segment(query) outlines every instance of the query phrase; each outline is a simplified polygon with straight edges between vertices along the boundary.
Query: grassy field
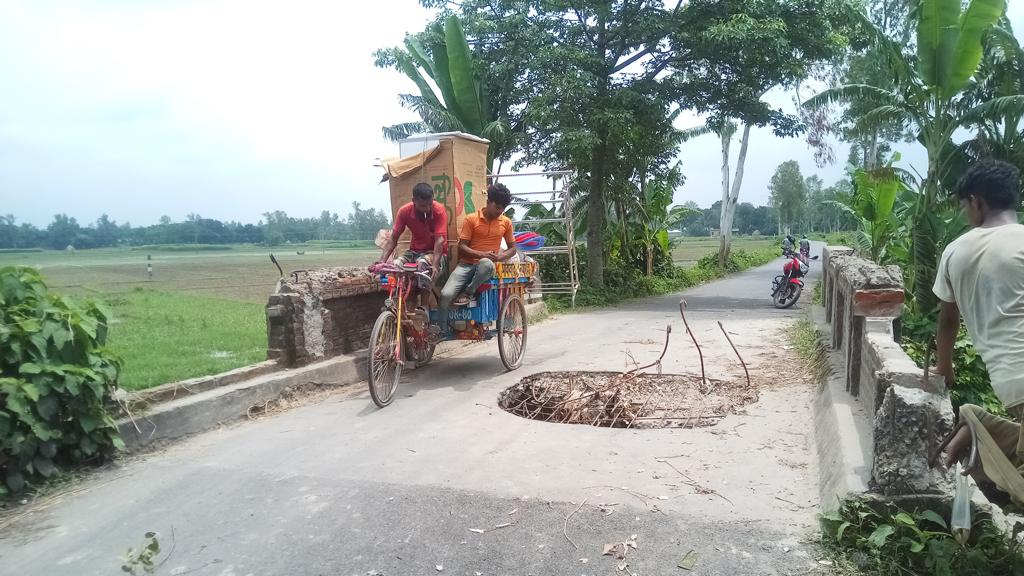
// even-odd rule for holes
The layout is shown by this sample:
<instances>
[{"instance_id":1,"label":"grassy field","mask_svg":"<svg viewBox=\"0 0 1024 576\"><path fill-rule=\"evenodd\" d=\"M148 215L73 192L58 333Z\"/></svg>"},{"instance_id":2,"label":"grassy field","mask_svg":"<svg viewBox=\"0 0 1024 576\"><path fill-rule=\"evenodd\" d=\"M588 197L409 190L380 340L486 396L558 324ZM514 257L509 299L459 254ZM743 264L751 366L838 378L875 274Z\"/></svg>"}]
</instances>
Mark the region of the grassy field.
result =
<instances>
[{"instance_id":1,"label":"grassy field","mask_svg":"<svg viewBox=\"0 0 1024 576\"><path fill-rule=\"evenodd\" d=\"M128 292L136 288L225 298L256 303L265 303L279 276L276 267L270 262L267 248L241 247L236 249L220 251L141 251L125 249L80 250L76 252L48 251L33 253L0 253L0 266L24 265L37 267L43 274L52 289L76 295L104 295ZM373 262L380 253L375 249L338 249L322 251L304 248L305 254L299 255L292 249L273 249L286 274L292 271L328 266L367 265ZM153 279L147 277L146 263L153 265Z\"/></svg>"},{"instance_id":2,"label":"grassy field","mask_svg":"<svg viewBox=\"0 0 1024 576\"><path fill-rule=\"evenodd\" d=\"M73 252L51 251L20 253L0 253L0 266L16 265L33 266L41 270L50 288L61 293L90 297L107 302L112 314L108 346L125 360L120 384L126 389L135 390L193 377L217 373L265 359L266 337L264 306L280 275L269 259L266 247L234 247L228 250L209 251L104 249ZM286 274L294 270L343 265L367 266L380 255L377 249L326 249L298 248L306 253L300 256L293 248L273 250ZM153 264L153 279L147 277L146 262Z\"/></svg>"},{"instance_id":3,"label":"grassy field","mask_svg":"<svg viewBox=\"0 0 1024 576\"><path fill-rule=\"evenodd\" d=\"M672 252L674 263L679 266L691 266L702 257L711 253L717 253L719 246L719 237L683 237L674 248ZM735 236L732 245L734 249L756 250L766 248L781 246L780 241L772 237Z\"/></svg>"},{"instance_id":4,"label":"grassy field","mask_svg":"<svg viewBox=\"0 0 1024 576\"><path fill-rule=\"evenodd\" d=\"M218 373L266 359L266 327L262 304L179 293L149 291L142 288L104 298L113 315L107 345L125 360L125 368L119 384L127 390L137 390L184 379Z\"/></svg>"},{"instance_id":5,"label":"grassy field","mask_svg":"<svg viewBox=\"0 0 1024 576\"><path fill-rule=\"evenodd\" d=\"M279 277L266 248L254 246L233 246L228 249L187 250L185 246L176 246L171 250L154 247L150 250L118 248L74 251L0 252L0 266L17 265L38 267L52 290L77 296L87 296L107 302L112 311L109 346L126 361L120 384L127 389L140 389L178 380L220 372L265 359L266 332L263 308ZM378 258L379 250L363 248L342 248L280 247L273 250L286 274L292 271L341 265L366 266ZM718 238L684 238L672 252L677 265L690 266L703 256L717 251ZM774 239L736 238L733 245L738 248L755 249L775 245ZM153 279L147 276L146 263L153 264Z\"/></svg>"}]
</instances>

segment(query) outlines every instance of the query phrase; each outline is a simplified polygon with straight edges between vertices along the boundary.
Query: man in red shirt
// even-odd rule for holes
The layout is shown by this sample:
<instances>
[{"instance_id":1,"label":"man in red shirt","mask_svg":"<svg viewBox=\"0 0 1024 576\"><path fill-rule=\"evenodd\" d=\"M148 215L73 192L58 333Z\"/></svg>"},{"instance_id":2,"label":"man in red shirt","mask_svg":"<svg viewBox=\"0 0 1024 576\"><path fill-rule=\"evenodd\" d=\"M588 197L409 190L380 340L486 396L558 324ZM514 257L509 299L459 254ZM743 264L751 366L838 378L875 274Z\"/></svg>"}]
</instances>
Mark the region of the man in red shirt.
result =
<instances>
[{"instance_id":1,"label":"man in red shirt","mask_svg":"<svg viewBox=\"0 0 1024 576\"><path fill-rule=\"evenodd\" d=\"M445 247L447 228L447 214L443 205L433 200L433 189L428 183L418 183L413 188L413 200L403 206L397 211L391 236L383 248L382 260L386 260L393 252L401 235L408 229L412 236L409 249L393 261L396 265L401 266L407 263L415 262L432 270L431 280L436 280L440 268L441 258Z\"/></svg>"}]
</instances>

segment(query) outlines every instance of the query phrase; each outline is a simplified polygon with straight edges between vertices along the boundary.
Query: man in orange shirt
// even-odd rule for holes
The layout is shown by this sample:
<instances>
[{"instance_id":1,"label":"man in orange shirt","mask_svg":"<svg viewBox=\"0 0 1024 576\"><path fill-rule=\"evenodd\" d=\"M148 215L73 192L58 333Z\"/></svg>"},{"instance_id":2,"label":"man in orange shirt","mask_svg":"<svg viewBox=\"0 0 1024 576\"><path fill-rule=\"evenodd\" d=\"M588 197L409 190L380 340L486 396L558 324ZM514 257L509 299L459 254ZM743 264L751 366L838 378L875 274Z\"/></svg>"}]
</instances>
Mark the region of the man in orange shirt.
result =
<instances>
[{"instance_id":1,"label":"man in orange shirt","mask_svg":"<svg viewBox=\"0 0 1024 576\"><path fill-rule=\"evenodd\" d=\"M439 308L443 331L448 332L448 310L451 305L466 305L481 285L493 277L495 272L495 262L505 261L516 253L512 221L502 214L511 202L511 193L505 185L499 183L488 186L486 206L476 212L465 217L457 250L460 262L451 273L441 293ZM501 242L504 238L507 248L501 251Z\"/></svg>"}]
</instances>

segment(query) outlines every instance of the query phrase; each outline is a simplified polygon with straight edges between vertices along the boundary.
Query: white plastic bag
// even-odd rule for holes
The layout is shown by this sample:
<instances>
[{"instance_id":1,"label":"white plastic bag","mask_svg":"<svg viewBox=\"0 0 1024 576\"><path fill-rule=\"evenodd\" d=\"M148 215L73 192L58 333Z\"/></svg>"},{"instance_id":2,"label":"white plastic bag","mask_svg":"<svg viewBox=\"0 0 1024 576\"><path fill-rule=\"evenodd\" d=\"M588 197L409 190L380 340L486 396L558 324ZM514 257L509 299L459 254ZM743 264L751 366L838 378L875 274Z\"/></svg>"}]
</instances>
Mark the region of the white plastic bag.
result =
<instances>
[{"instance_id":1,"label":"white plastic bag","mask_svg":"<svg viewBox=\"0 0 1024 576\"><path fill-rule=\"evenodd\" d=\"M953 502L950 529L953 536L961 545L965 545L970 536L971 522L971 512L970 501L972 488L968 476L963 474L962 465L958 462L956 468L956 484Z\"/></svg>"}]
</instances>

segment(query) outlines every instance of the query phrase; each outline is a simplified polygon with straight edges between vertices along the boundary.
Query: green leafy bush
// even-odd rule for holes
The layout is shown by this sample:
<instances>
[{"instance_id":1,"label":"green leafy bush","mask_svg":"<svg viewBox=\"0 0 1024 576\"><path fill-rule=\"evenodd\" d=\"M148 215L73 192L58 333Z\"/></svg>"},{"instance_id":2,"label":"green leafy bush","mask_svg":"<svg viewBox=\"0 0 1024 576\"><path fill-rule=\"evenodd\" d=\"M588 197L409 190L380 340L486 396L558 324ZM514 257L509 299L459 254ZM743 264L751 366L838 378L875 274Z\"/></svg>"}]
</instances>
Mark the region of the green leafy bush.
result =
<instances>
[{"instance_id":1,"label":"green leafy bush","mask_svg":"<svg viewBox=\"0 0 1024 576\"><path fill-rule=\"evenodd\" d=\"M840 509L821 515L823 544L841 564L849 565L866 574L891 575L923 575L948 576L966 574L985 576L1024 574L1024 559L1013 539L1009 542L989 520L981 520L973 524L969 541L963 547L952 537L944 517L932 510L903 511L892 505L876 509L862 501L850 499L842 503Z\"/></svg>"},{"instance_id":2,"label":"green leafy bush","mask_svg":"<svg viewBox=\"0 0 1024 576\"><path fill-rule=\"evenodd\" d=\"M734 273L753 267L765 264L781 256L781 251L773 248L750 250L736 249L731 251L725 265L725 272ZM718 270L718 258L717 253L711 253L698 260L696 267L708 271Z\"/></svg>"},{"instance_id":3,"label":"green leafy bush","mask_svg":"<svg viewBox=\"0 0 1024 576\"><path fill-rule=\"evenodd\" d=\"M8 490L18 492L29 482L51 476L63 465L100 461L122 446L114 421L104 406L115 386L121 362L103 347L107 331L107 314L94 302L77 303L49 292L37 270L25 267L0 267L0 472L6 481L0 487L0 496Z\"/></svg>"}]
</instances>

